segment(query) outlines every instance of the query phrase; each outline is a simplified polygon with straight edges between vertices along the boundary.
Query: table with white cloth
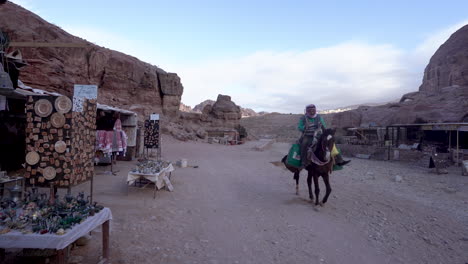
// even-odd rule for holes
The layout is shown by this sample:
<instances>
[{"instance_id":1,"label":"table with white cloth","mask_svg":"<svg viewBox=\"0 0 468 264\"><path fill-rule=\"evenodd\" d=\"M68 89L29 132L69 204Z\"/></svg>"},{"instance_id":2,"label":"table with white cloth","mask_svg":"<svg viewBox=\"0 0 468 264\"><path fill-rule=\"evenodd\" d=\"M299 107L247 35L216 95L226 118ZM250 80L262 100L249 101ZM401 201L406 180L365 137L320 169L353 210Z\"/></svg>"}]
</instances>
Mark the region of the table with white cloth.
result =
<instances>
[{"instance_id":1,"label":"table with white cloth","mask_svg":"<svg viewBox=\"0 0 468 264\"><path fill-rule=\"evenodd\" d=\"M154 191L153 198L155 198L157 189L162 189L165 185L169 191L173 191L173 187L170 181L170 177L175 169L171 163L168 163L170 164L157 173L152 173L154 174L147 173L129 172L127 178L127 193L128 191L128 186L133 184L137 180L143 178L149 181L154 184Z\"/></svg>"},{"instance_id":2,"label":"table with white cloth","mask_svg":"<svg viewBox=\"0 0 468 264\"><path fill-rule=\"evenodd\" d=\"M74 226L70 229L66 230L66 233L62 235L50 234L40 234L36 233L28 234L24 234L18 231L13 230L8 233L0 235L0 248L4 250L8 248L23 248L46 249L54 249L58 250L58 263L66 263L65 251L67 247L81 237L87 234L102 224L102 249L103 259L108 262L109 258L109 222L112 218L112 214L110 208L105 208L93 216L88 217L81 223Z\"/></svg>"}]
</instances>

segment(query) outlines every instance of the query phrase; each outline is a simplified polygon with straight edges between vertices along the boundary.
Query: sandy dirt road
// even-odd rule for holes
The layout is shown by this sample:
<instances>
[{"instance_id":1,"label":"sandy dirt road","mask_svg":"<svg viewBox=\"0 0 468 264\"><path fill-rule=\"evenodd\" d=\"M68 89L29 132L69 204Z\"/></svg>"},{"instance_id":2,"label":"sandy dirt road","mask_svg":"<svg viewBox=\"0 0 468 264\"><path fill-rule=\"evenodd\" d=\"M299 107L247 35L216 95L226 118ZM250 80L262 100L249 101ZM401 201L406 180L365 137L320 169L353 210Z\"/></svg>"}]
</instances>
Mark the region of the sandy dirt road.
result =
<instances>
[{"instance_id":1,"label":"sandy dirt road","mask_svg":"<svg viewBox=\"0 0 468 264\"><path fill-rule=\"evenodd\" d=\"M228 146L195 142L180 142L165 138L163 158L173 161L184 157L199 168L177 168L172 179L175 191L158 190L156 199L152 200L152 189L131 188L127 196L125 185L126 173L132 166L133 162L119 162L120 173L116 176L101 174L96 176L95 200L111 208L113 213L111 241L112 263L396 263L468 263L468 177L459 176L458 170L442 176L427 173L427 169L412 166L407 164L353 159L351 165L344 170L333 173L331 177L333 192L325 207L315 208L308 199L305 173L301 174L300 196L296 196L292 174L269 163L281 159L289 146L284 143L276 143L268 150L256 151L252 148L259 142L251 142L237 146ZM83 263L94 263L100 252L100 235L99 230L94 233L90 244L72 251L72 255L84 256ZM402 182L395 182L396 175L401 175Z\"/></svg>"}]
</instances>

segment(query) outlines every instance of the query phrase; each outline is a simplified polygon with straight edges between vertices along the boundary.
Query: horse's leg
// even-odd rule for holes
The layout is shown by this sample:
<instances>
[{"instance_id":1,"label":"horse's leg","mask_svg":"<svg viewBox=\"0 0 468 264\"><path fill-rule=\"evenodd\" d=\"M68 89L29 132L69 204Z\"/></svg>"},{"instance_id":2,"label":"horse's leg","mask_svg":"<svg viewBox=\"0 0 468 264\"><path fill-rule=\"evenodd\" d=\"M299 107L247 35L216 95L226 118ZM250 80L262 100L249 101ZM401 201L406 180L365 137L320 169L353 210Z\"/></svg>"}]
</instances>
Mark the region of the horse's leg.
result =
<instances>
[{"instance_id":1,"label":"horse's leg","mask_svg":"<svg viewBox=\"0 0 468 264\"><path fill-rule=\"evenodd\" d=\"M309 197L311 201L314 201L314 197L313 197L311 184L312 182L312 175L311 171L308 171L307 184L308 185Z\"/></svg>"},{"instance_id":2,"label":"horse's leg","mask_svg":"<svg viewBox=\"0 0 468 264\"><path fill-rule=\"evenodd\" d=\"M299 180L300 172L299 170L294 173L294 178L296 181L296 195L299 195Z\"/></svg>"},{"instance_id":3,"label":"horse's leg","mask_svg":"<svg viewBox=\"0 0 468 264\"><path fill-rule=\"evenodd\" d=\"M322 204L322 205L326 203L330 194L332 190L331 185L330 187L329 174L327 173L325 173L324 177L323 175L323 180L326 186L326 194L323 199Z\"/></svg>"},{"instance_id":4,"label":"horse's leg","mask_svg":"<svg viewBox=\"0 0 468 264\"><path fill-rule=\"evenodd\" d=\"M320 189L318 179L319 175L318 174L314 174L313 176L315 191L315 195L316 201L315 205L319 205L319 197Z\"/></svg>"}]
</instances>

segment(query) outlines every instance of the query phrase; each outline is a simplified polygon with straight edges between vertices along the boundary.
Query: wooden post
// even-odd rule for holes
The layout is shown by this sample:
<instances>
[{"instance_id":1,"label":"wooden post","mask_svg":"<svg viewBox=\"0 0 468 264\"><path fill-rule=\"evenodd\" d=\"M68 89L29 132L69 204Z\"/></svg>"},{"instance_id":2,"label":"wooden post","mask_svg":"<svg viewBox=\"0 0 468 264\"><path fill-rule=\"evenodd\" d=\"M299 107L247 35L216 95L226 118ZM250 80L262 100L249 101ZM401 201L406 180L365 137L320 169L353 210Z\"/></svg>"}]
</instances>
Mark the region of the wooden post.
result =
<instances>
[{"instance_id":1,"label":"wooden post","mask_svg":"<svg viewBox=\"0 0 468 264\"><path fill-rule=\"evenodd\" d=\"M67 263L66 258L66 249L68 248L63 248L65 249L57 250L57 263L60 264L65 264Z\"/></svg>"},{"instance_id":2,"label":"wooden post","mask_svg":"<svg viewBox=\"0 0 468 264\"><path fill-rule=\"evenodd\" d=\"M102 228L102 249L103 259L106 259L107 262L109 262L110 255L109 252L109 230L109 220L107 220L107 221L103 223Z\"/></svg>"},{"instance_id":3,"label":"wooden post","mask_svg":"<svg viewBox=\"0 0 468 264\"><path fill-rule=\"evenodd\" d=\"M92 205L93 201L93 186L94 172L92 178L91 176L90 187L90 202Z\"/></svg>"},{"instance_id":4,"label":"wooden post","mask_svg":"<svg viewBox=\"0 0 468 264\"><path fill-rule=\"evenodd\" d=\"M459 130L457 127L457 145L456 149L457 153L456 152L457 162L457 166L460 166L459 157Z\"/></svg>"},{"instance_id":5,"label":"wooden post","mask_svg":"<svg viewBox=\"0 0 468 264\"><path fill-rule=\"evenodd\" d=\"M396 146L398 149L400 138L400 128L398 125L397 130L397 135L396 142Z\"/></svg>"},{"instance_id":6,"label":"wooden post","mask_svg":"<svg viewBox=\"0 0 468 264\"><path fill-rule=\"evenodd\" d=\"M50 191L49 204L51 205L55 203L55 200L56 188L53 184L52 182L50 185Z\"/></svg>"},{"instance_id":7,"label":"wooden post","mask_svg":"<svg viewBox=\"0 0 468 264\"><path fill-rule=\"evenodd\" d=\"M449 130L449 153L451 153L451 130Z\"/></svg>"},{"instance_id":8,"label":"wooden post","mask_svg":"<svg viewBox=\"0 0 468 264\"><path fill-rule=\"evenodd\" d=\"M386 136L384 137L384 141L387 147L387 151L388 157L387 155L387 160L390 160L390 141L389 128L387 125L386 130Z\"/></svg>"}]
</instances>

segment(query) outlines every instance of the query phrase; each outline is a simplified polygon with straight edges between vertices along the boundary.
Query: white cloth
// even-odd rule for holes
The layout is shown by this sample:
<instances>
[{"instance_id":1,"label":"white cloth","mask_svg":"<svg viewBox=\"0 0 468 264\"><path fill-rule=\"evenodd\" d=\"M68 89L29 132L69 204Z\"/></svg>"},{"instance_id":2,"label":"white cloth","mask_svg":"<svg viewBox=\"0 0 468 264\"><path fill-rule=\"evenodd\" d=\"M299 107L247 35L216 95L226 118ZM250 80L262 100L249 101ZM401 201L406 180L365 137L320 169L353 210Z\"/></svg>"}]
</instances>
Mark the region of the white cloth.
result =
<instances>
[{"instance_id":1,"label":"white cloth","mask_svg":"<svg viewBox=\"0 0 468 264\"><path fill-rule=\"evenodd\" d=\"M165 182L168 181L167 175L171 172L175 170L172 164L170 163L167 167L162 169L159 173L155 174L146 174L129 172L127 178L127 184L129 185L133 184L136 180L142 177L154 183L155 183L157 188L160 189L166 185L167 184L168 186L171 182L167 183Z\"/></svg>"},{"instance_id":2,"label":"white cloth","mask_svg":"<svg viewBox=\"0 0 468 264\"><path fill-rule=\"evenodd\" d=\"M55 249L59 250L66 247L81 237L87 234L105 222L112 219L112 214L110 208L105 208L93 216L86 218L86 220L79 225L75 225L72 229L68 229L64 235L48 234L39 234L35 233L31 234L23 234L18 231L12 231L8 233L0 235L0 248L21 248L50 249Z\"/></svg>"}]
</instances>

